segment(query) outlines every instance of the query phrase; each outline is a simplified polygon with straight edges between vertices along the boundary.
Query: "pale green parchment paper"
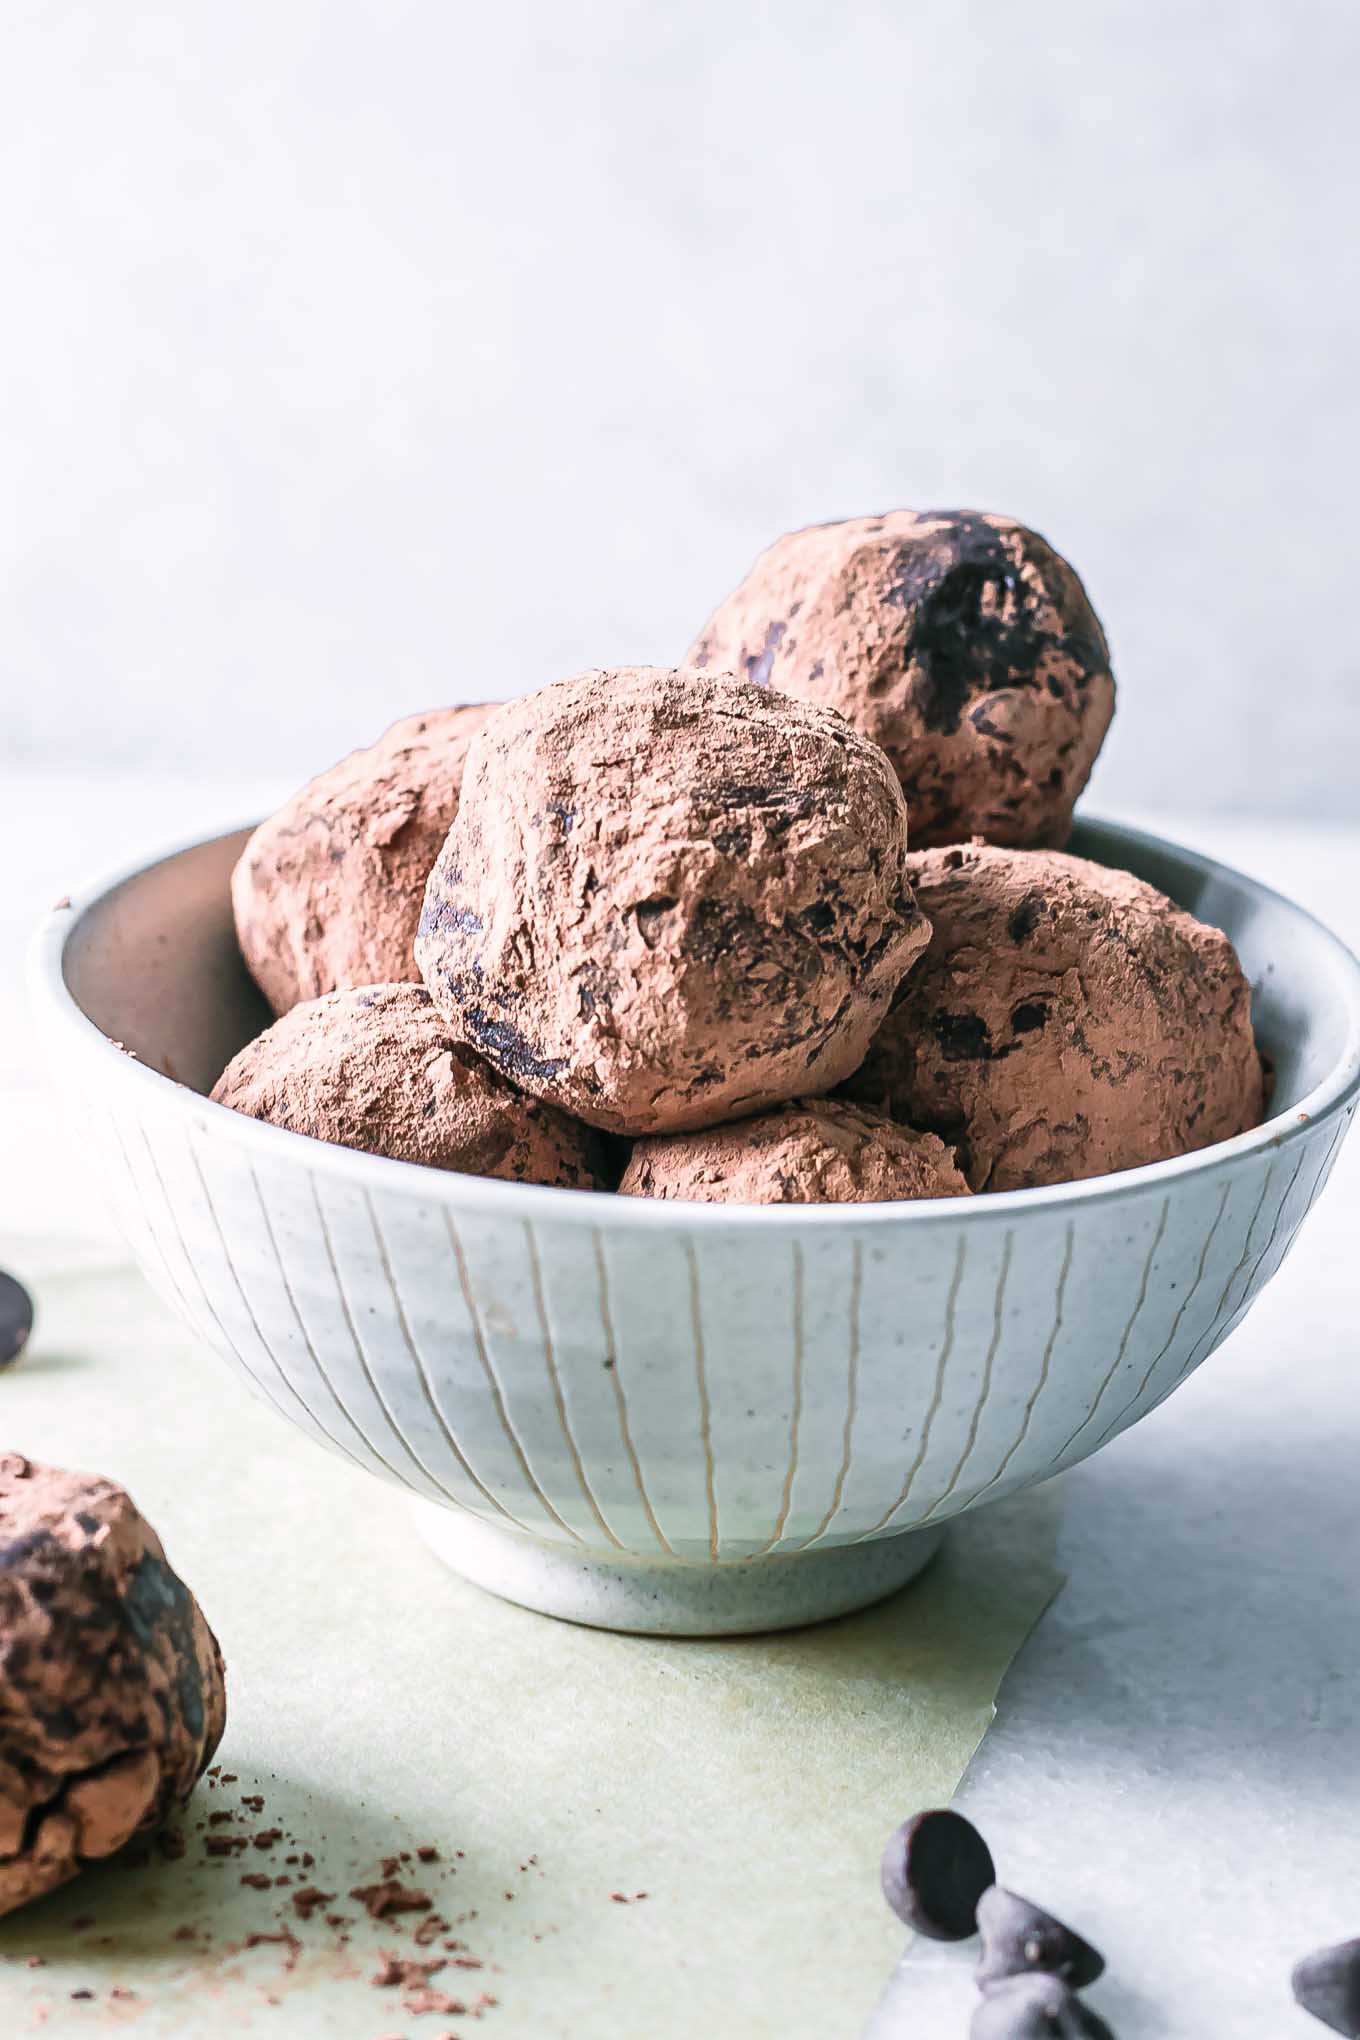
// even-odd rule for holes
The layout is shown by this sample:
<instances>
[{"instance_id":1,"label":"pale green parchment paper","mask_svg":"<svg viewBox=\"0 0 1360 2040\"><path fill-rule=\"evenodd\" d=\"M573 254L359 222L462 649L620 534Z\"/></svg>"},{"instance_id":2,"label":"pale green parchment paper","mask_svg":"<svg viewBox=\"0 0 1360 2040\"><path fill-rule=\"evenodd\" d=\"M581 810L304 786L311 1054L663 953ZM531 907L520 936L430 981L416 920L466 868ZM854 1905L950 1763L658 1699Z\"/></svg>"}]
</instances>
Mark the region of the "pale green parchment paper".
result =
<instances>
[{"instance_id":1,"label":"pale green parchment paper","mask_svg":"<svg viewBox=\"0 0 1360 2040\"><path fill-rule=\"evenodd\" d=\"M417 1540L401 1498L311 1446L258 1405L126 1269L39 1271L32 1256L17 1265L37 1290L41 1322L30 1354L0 1382L0 1447L113 1474L129 1486L217 1629L229 1666L229 1723L219 1762L236 1780L201 1787L187 1817L184 1860L104 1870L0 1924L0 2018L7 2033L130 2030L140 2035L520 2036L707 2036L834 2040L860 2032L902 1950L903 1934L877 1894L877 1859L888 1830L911 1809L947 1800L990 1720L1001 1675L1055 1589L1053 1496L1039 1492L964 1521L923 1580L870 1613L790 1636L700 1644L616 1637L545 1620L484 1595L448 1574ZM378 1926L347 1896L388 1854L434 1844L442 1860L401 1873L426 1888L479 1969L442 1969L432 1983L472 2010L412 2015L400 1990L369 1988L381 1946L412 1954L413 1918ZM242 1873L289 1874L333 1892L353 1937L294 1915L291 1888L252 1890ZM205 1832L253 1832L280 1827L286 1840L236 1860L204 1856ZM301 1946L244 1940L289 1924ZM304 1848L316 1858L306 1873L282 1860ZM239 1807L254 1792L266 1799L258 1818ZM235 1817L198 1833L211 1811Z\"/></svg>"}]
</instances>

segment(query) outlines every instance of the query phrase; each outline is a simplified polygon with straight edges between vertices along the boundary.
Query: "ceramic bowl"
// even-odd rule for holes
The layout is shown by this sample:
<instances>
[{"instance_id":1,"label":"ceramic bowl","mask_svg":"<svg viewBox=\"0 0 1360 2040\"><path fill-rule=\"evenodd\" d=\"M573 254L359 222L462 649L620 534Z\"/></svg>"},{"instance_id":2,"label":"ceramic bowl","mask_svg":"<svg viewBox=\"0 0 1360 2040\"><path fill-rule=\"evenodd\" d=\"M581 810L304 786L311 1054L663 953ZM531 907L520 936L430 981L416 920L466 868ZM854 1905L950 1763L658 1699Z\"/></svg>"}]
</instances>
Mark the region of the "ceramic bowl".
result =
<instances>
[{"instance_id":1,"label":"ceramic bowl","mask_svg":"<svg viewBox=\"0 0 1360 2040\"><path fill-rule=\"evenodd\" d=\"M301 1432L411 1494L428 1538L449 1563L484 1586L539 1610L609 1627L693 1634L784 1627L860 1607L914 1575L950 1520L1085 1458L1157 1406L1227 1337L1280 1266L1336 1158L1360 1091L1360 965L1305 912L1250 880L1151 836L1086 822L1072 847L1144 877L1232 936L1254 988L1256 1028L1276 1072L1272 1117L1256 1130L1189 1156L1086 1182L959 1201L773 1208L650 1202L447 1174L318 1143L219 1108L204 1096L229 1058L267 1019L234 943L227 880L246 831L193 846L61 905L38 934L32 982L58 1085L145 1273L196 1333Z\"/></svg>"}]
</instances>

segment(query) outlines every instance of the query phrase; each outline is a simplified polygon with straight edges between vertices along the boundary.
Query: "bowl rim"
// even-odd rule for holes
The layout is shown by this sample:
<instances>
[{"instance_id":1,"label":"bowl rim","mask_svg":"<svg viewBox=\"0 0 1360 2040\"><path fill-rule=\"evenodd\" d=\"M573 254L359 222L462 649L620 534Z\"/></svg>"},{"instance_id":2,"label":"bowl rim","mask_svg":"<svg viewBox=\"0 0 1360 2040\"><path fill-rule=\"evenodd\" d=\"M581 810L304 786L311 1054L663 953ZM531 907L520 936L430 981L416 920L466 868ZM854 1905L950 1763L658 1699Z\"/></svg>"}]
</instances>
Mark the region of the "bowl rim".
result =
<instances>
[{"instance_id":1,"label":"bowl rim","mask_svg":"<svg viewBox=\"0 0 1360 2040\"><path fill-rule=\"evenodd\" d=\"M221 1105L132 1057L82 1012L65 980L65 949L82 919L113 892L163 864L248 831L254 824L214 832L96 876L57 903L39 922L28 951L29 995L34 1012L59 1030L59 1038L101 1065L110 1081L130 1086L151 1104L178 1114L212 1138L267 1157L409 1197L452 1203L493 1216L550 1219L596 1226L803 1230L827 1227L974 1225L1150 1194L1184 1178L1208 1174L1265 1150L1292 1147L1339 1113L1360 1093L1360 960L1326 923L1287 896L1218 860L1147 830L1084 813L1077 818L1109 843L1171 854L1197 871L1202 881L1222 880L1263 904L1270 903L1312 929L1330 951L1347 1012L1347 1037L1337 1061L1305 1097L1244 1132L1183 1155L1091 1178L971 1197L823 1204L754 1204L620 1197L616 1193L503 1181L370 1154L268 1124Z\"/></svg>"}]
</instances>

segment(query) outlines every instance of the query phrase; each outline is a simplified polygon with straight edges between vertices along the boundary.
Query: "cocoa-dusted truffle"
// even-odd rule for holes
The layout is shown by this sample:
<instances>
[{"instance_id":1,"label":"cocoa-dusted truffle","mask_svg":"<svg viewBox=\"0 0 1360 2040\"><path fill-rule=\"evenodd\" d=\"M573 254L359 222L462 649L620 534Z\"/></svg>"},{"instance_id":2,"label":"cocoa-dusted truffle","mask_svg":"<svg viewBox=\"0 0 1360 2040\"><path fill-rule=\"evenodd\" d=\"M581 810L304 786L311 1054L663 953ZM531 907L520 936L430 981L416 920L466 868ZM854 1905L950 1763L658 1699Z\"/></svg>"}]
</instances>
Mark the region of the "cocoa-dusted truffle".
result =
<instances>
[{"instance_id":1,"label":"cocoa-dusted truffle","mask_svg":"<svg viewBox=\"0 0 1360 2040\"><path fill-rule=\"evenodd\" d=\"M843 1102L812 1098L740 1122L700 1132L638 1140L619 1186L621 1194L656 1198L755 1203L868 1202L964 1195L969 1190L950 1150L933 1134L919 1133L884 1116Z\"/></svg>"},{"instance_id":2,"label":"cocoa-dusted truffle","mask_svg":"<svg viewBox=\"0 0 1360 2040\"><path fill-rule=\"evenodd\" d=\"M415 953L425 979L454 1030L521 1085L609 1131L638 1134L706 1126L834 1085L858 1064L902 974L928 936L905 879L906 809L887 758L836 715L724 676L641 668L588 672L512 703L473 740L458 818L431 875Z\"/></svg>"},{"instance_id":3,"label":"cocoa-dusted truffle","mask_svg":"<svg viewBox=\"0 0 1360 2040\"><path fill-rule=\"evenodd\" d=\"M221 1739L226 1717L221 1653L192 1595L168 1565L161 1543L122 1488L106 1478L40 1466L12 1452L0 1457L0 1914L68 1882L85 1865L112 1855L136 1835L153 1833L186 1799Z\"/></svg>"},{"instance_id":4,"label":"cocoa-dusted truffle","mask_svg":"<svg viewBox=\"0 0 1360 2040\"><path fill-rule=\"evenodd\" d=\"M297 1006L244 1048L227 1067L211 1093L216 1103L324 1141L443 1169L572 1188L596 1186L603 1145L591 1131L514 1088L452 1036L422 985L392 984L337 992Z\"/></svg>"},{"instance_id":5,"label":"cocoa-dusted truffle","mask_svg":"<svg viewBox=\"0 0 1360 2040\"><path fill-rule=\"evenodd\" d=\"M238 939L247 964L275 1014L338 988L418 979L412 950L426 878L455 816L469 739L494 711L495 704L432 711L398 721L372 747L356 751L311 781L251 835L232 875L232 896Z\"/></svg>"},{"instance_id":6,"label":"cocoa-dusted truffle","mask_svg":"<svg viewBox=\"0 0 1360 2040\"><path fill-rule=\"evenodd\" d=\"M774 542L707 624L688 655L697 666L727 670L839 710L890 755L907 795L913 841L918 847L981 838L1006 845L1061 845L1114 711L1114 686L1104 634L1076 573L1040 536L1011 518L973 511L897 512L800 530Z\"/></svg>"},{"instance_id":7,"label":"cocoa-dusted truffle","mask_svg":"<svg viewBox=\"0 0 1360 2040\"><path fill-rule=\"evenodd\" d=\"M1060 853L1015 851L972 845L917 854L909 859L921 903L934 927L929 949L902 987L888 1019L846 1092L954 1141L973 1190L1004 1190L1090 1177L1198 1149L1257 1124L1264 1108L1262 1067L1252 1034L1249 988L1226 935L1197 921L1133 875Z\"/></svg>"}]
</instances>

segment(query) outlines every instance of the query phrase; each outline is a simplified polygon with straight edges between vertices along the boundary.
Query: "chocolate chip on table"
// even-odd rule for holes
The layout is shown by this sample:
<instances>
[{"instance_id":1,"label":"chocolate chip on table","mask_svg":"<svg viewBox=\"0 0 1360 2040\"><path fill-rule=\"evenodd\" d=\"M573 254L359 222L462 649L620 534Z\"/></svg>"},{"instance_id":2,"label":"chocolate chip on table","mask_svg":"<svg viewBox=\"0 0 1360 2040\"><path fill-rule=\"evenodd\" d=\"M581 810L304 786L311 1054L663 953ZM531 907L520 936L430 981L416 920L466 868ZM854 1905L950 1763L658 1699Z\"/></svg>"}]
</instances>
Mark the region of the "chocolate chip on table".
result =
<instances>
[{"instance_id":1,"label":"chocolate chip on table","mask_svg":"<svg viewBox=\"0 0 1360 2040\"><path fill-rule=\"evenodd\" d=\"M922 1811L903 1824L891 1837L882 1858L881 1879L886 1902L903 1922L926 1937L939 1940L963 1940L976 1932L978 1901L995 1880L995 1867L986 1842L967 1819L946 1809Z\"/></svg>"},{"instance_id":2,"label":"chocolate chip on table","mask_svg":"<svg viewBox=\"0 0 1360 2040\"><path fill-rule=\"evenodd\" d=\"M1333 2031L1356 2040L1360 2033L1360 1938L1318 1950L1302 1959L1292 1971L1291 1984L1294 1998L1301 2007Z\"/></svg>"},{"instance_id":3,"label":"chocolate chip on table","mask_svg":"<svg viewBox=\"0 0 1360 2040\"><path fill-rule=\"evenodd\" d=\"M1105 1968L1102 1955L1063 1923L1028 1900L996 1884L980 1898L977 1916L982 1945L977 1974L978 1987L986 1993L1008 1978L1037 1972L1055 1975L1077 1991L1096 1981Z\"/></svg>"},{"instance_id":4,"label":"chocolate chip on table","mask_svg":"<svg viewBox=\"0 0 1360 2040\"><path fill-rule=\"evenodd\" d=\"M0 1368L7 1367L17 1359L27 1342L32 1330L34 1315L32 1300L25 1288L14 1278L0 1269Z\"/></svg>"},{"instance_id":5,"label":"chocolate chip on table","mask_svg":"<svg viewBox=\"0 0 1360 2040\"><path fill-rule=\"evenodd\" d=\"M984 1997L972 2020L969 2040L1115 2040L1110 2027L1075 1995L1066 1983L1057 1977L1037 1974L1009 1978Z\"/></svg>"}]
</instances>

